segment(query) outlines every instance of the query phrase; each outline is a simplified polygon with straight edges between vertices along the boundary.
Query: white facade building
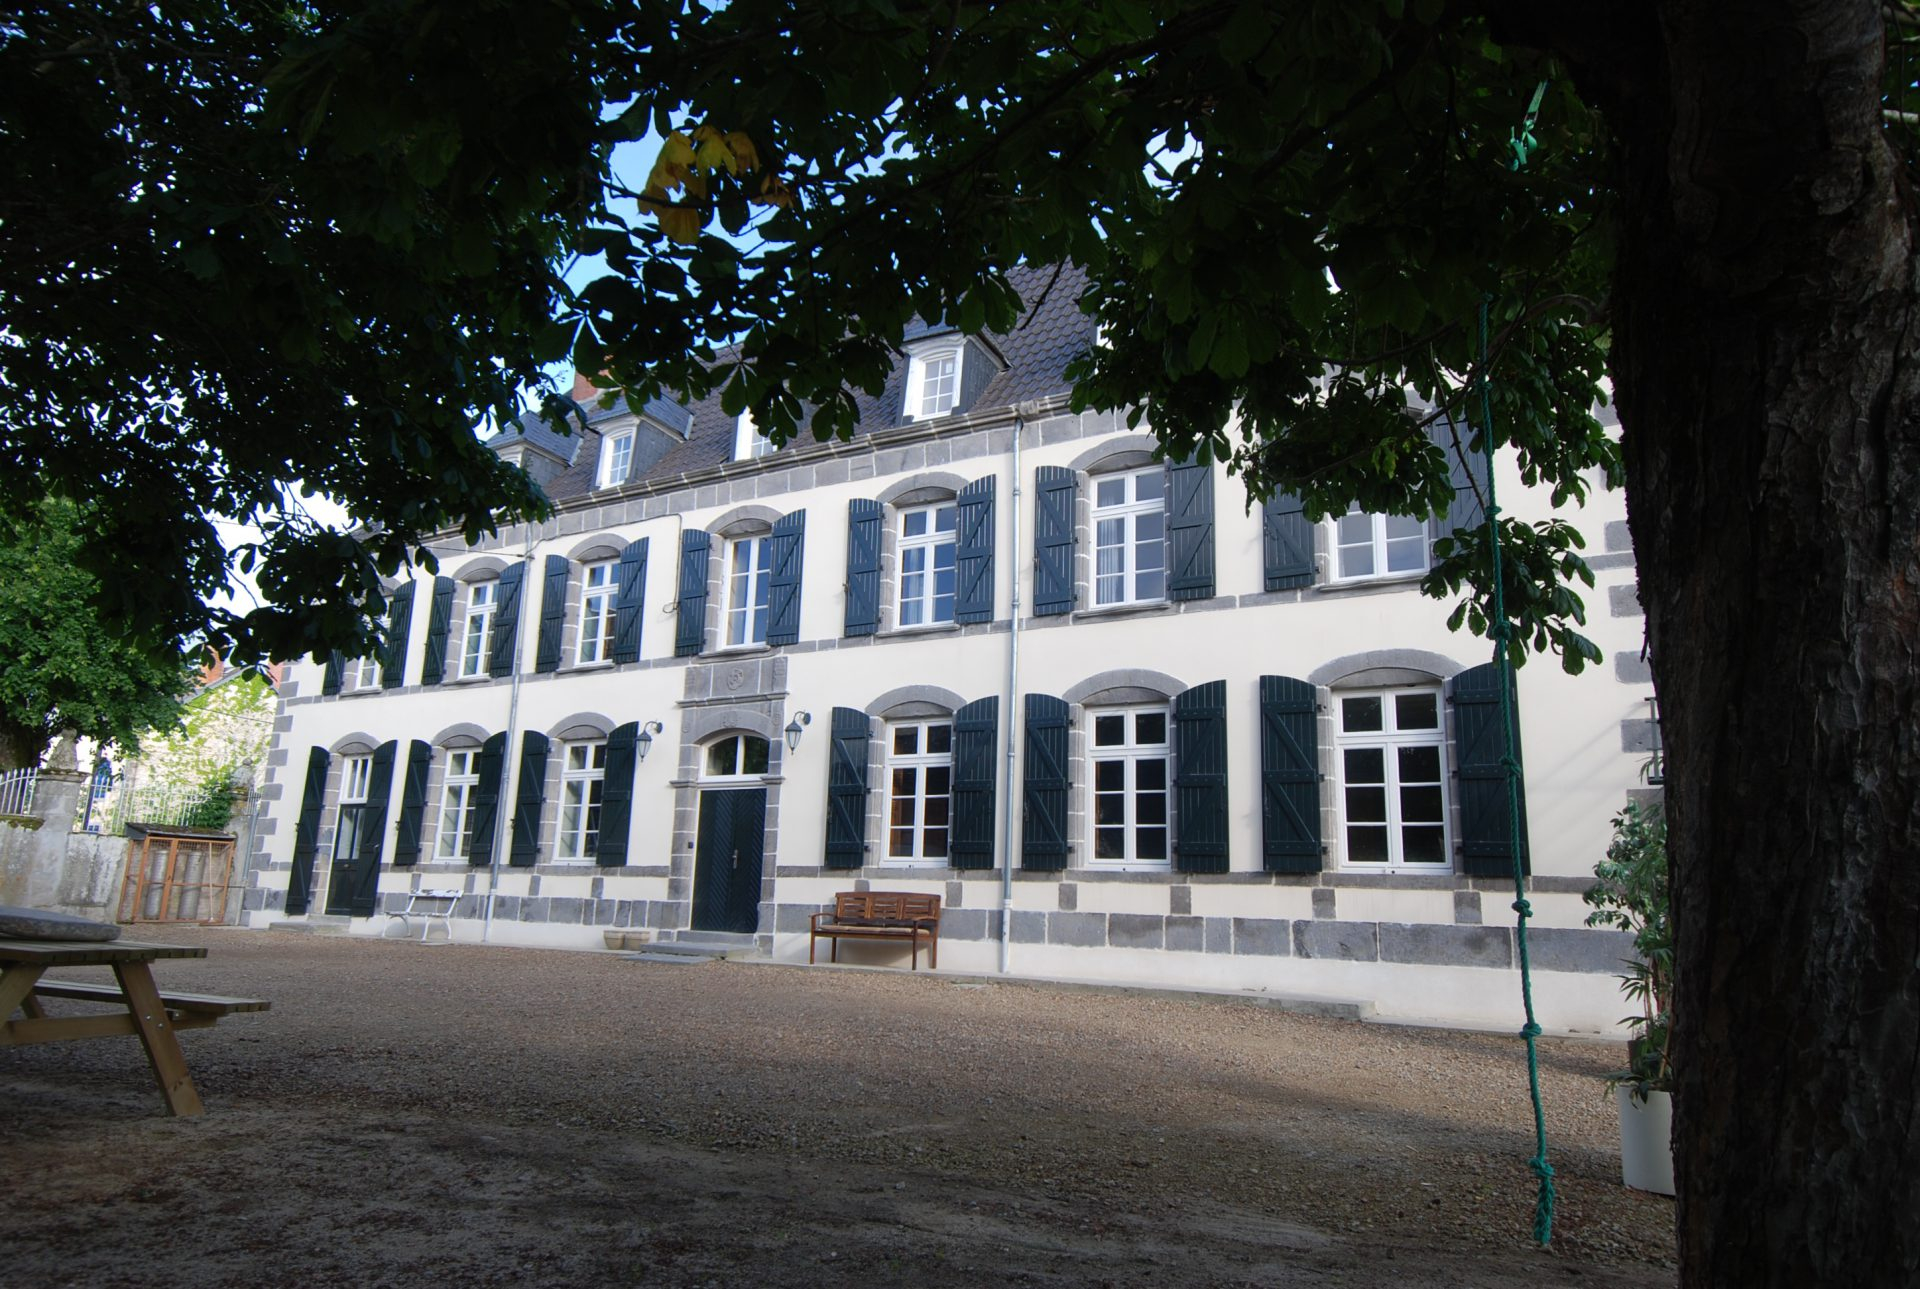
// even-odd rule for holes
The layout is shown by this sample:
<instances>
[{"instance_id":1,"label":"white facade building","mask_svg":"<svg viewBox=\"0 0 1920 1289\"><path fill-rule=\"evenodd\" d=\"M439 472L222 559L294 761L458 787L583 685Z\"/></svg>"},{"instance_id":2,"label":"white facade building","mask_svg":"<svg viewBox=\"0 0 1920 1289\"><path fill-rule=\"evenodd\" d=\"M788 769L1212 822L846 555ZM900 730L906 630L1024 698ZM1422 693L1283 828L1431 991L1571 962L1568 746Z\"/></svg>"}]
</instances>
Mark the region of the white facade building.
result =
<instances>
[{"instance_id":1,"label":"white facade building","mask_svg":"<svg viewBox=\"0 0 1920 1289\"><path fill-rule=\"evenodd\" d=\"M472 549L443 547L441 574L399 588L394 649L376 666L297 664L288 672L247 914L254 926L291 917L347 916L354 934L378 934L412 888L463 887L454 933L504 943L601 947L610 928L666 939L740 935L781 960L806 960L808 917L851 888L922 891L942 895L941 970L1098 979L1355 999L1389 1015L1505 1024L1518 1016L1507 818L1488 643L1445 629L1446 607L1417 591L1441 524L1359 513L1316 526L1285 501L1253 509L1224 470L1155 463L1151 438L1111 415L1069 413L1062 370L1093 337L1063 281L1015 334L981 340L927 328L850 441L762 450L752 427L708 404L600 410L574 439L532 422L493 446L541 479L559 514ZM1548 1028L1612 1028L1625 936L1586 929L1581 894L1648 757L1650 691L1620 496L1602 492L1575 514L1599 577L1589 629L1609 661L1576 679L1542 658L1517 675L1536 998ZM1538 520L1550 506L1508 467L1497 479L1507 513ZM893 961L902 946L843 945L843 961Z\"/></svg>"}]
</instances>

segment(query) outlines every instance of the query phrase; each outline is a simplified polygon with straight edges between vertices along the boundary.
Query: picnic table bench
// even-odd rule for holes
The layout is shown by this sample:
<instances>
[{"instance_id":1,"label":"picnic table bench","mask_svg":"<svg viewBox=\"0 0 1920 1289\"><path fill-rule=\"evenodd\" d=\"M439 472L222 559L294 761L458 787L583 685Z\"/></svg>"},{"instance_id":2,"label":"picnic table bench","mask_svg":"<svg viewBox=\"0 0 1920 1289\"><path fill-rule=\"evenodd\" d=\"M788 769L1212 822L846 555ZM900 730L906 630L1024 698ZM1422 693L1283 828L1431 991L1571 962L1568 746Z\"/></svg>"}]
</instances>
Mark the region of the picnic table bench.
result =
<instances>
[{"instance_id":1,"label":"picnic table bench","mask_svg":"<svg viewBox=\"0 0 1920 1289\"><path fill-rule=\"evenodd\" d=\"M228 1014L266 1011L271 1004L262 1000L158 990L149 967L157 959L205 957L205 948L119 941L101 942L46 941L0 938L0 1046L17 1046L74 1039L132 1034L140 1038L170 1114L186 1116L203 1114L203 1106L174 1032L209 1027ZM45 969L57 966L109 966L115 974L115 983L44 978ZM40 1001L52 998L109 1004L120 1010L86 1015L49 1016Z\"/></svg>"},{"instance_id":2,"label":"picnic table bench","mask_svg":"<svg viewBox=\"0 0 1920 1289\"><path fill-rule=\"evenodd\" d=\"M818 938L831 939L831 961L836 963L840 938L867 939L908 939L912 946L912 970L917 970L917 954L923 936L928 944L930 969L936 969L941 896L906 892L858 891L837 893L832 911L813 914L810 921L809 963L814 963Z\"/></svg>"},{"instance_id":3,"label":"picnic table bench","mask_svg":"<svg viewBox=\"0 0 1920 1289\"><path fill-rule=\"evenodd\" d=\"M440 920L450 943L452 939L451 916L465 891L454 889L423 889L412 892L404 909L386 914L391 926L391 919L398 918L402 922L403 938L411 934L409 917L418 916L422 921L422 944L427 942L433 920Z\"/></svg>"}]
</instances>

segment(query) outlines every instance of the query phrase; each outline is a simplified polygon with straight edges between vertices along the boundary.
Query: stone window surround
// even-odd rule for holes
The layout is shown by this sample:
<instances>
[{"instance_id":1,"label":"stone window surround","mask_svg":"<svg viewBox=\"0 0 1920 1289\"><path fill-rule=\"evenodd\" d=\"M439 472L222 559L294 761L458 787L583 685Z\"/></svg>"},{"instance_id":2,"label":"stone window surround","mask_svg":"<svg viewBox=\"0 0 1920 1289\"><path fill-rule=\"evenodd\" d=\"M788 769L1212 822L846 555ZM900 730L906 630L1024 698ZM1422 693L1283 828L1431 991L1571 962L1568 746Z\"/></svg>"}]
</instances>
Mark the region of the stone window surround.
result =
<instances>
[{"instance_id":1,"label":"stone window surround","mask_svg":"<svg viewBox=\"0 0 1920 1289\"><path fill-rule=\"evenodd\" d=\"M429 740L430 752L425 802L421 824L421 852L418 864L456 864L465 868L469 857L461 855L441 859L437 852L449 749L470 749L477 752L492 734L482 727L471 723L458 723L442 730ZM400 778L403 772L396 771L396 778Z\"/></svg>"},{"instance_id":2,"label":"stone window surround","mask_svg":"<svg viewBox=\"0 0 1920 1289\"><path fill-rule=\"evenodd\" d=\"M1095 603L1094 566L1094 489L1097 476L1142 469L1158 464L1153 451L1160 446L1151 435L1134 433L1103 441L1084 451L1067 464L1076 474L1073 565L1074 608L1070 614L1049 616L1070 620L1090 617L1164 611L1175 603L1165 593L1157 600L1142 601L1128 600L1104 607ZM1167 559L1166 577L1172 579L1170 530L1163 534Z\"/></svg>"},{"instance_id":3,"label":"stone window surround","mask_svg":"<svg viewBox=\"0 0 1920 1289\"><path fill-rule=\"evenodd\" d=\"M695 658L718 658L736 654L762 652L775 647L760 641L733 646L725 644L726 606L732 545L733 541L770 536L773 525L786 516L772 508L758 505L741 505L726 512L704 527L713 540L707 563L707 590L706 611L702 629L702 646ZM680 551L676 541L673 555L674 601L668 608L677 612ZM803 571L802 596L807 593Z\"/></svg>"},{"instance_id":4,"label":"stone window surround","mask_svg":"<svg viewBox=\"0 0 1920 1289\"><path fill-rule=\"evenodd\" d=\"M947 865L892 863L888 855L890 796L890 772L888 764L891 748L888 733L890 722L949 719L969 701L953 691L931 685L907 685L883 693L862 709L869 718L867 804L864 820L862 871L875 867L905 877L910 874L942 874L952 871ZM1002 730L995 758L1004 746Z\"/></svg>"},{"instance_id":5,"label":"stone window surround","mask_svg":"<svg viewBox=\"0 0 1920 1289\"><path fill-rule=\"evenodd\" d=\"M934 471L921 473L899 480L876 494L874 498L882 507L878 604L879 625L877 635L910 635L954 630L958 624L951 622L902 627L898 625L898 558L900 511L908 507L956 502L958 493L971 482L954 473Z\"/></svg>"},{"instance_id":6,"label":"stone window surround","mask_svg":"<svg viewBox=\"0 0 1920 1289\"><path fill-rule=\"evenodd\" d=\"M467 626L467 615L474 586L484 583L498 583L499 576L508 566L508 562L495 556L479 556L465 563L451 575L456 585L448 624L447 651L442 683L477 683L490 679L492 625L499 608L497 596L488 621L488 642L483 650L479 670L471 676L463 674ZM520 626L524 626L527 589L523 581L521 593L522 609Z\"/></svg>"},{"instance_id":7,"label":"stone window surround","mask_svg":"<svg viewBox=\"0 0 1920 1289\"><path fill-rule=\"evenodd\" d=\"M570 563L560 645L560 671L601 670L614 666L610 659L597 662L584 663L579 660L579 647L584 615L587 565L611 561L615 563L614 590L617 597L618 583L617 566L626 545L616 534L602 533L576 545L565 554ZM647 575L652 576L655 553L650 542ZM544 587L544 560L536 560L535 564ZM641 607L644 615L647 587L641 586ZM544 614L544 603L539 606L539 613Z\"/></svg>"}]
</instances>

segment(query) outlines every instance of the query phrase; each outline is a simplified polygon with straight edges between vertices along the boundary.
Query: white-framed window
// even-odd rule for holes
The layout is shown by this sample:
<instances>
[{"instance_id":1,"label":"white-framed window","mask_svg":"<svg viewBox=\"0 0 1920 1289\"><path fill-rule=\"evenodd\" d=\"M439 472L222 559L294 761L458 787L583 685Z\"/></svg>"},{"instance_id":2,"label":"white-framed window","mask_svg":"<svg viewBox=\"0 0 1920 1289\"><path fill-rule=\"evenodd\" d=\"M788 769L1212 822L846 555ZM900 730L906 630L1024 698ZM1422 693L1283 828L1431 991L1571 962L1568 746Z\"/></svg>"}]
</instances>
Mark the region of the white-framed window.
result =
<instances>
[{"instance_id":1,"label":"white-framed window","mask_svg":"<svg viewBox=\"0 0 1920 1289\"><path fill-rule=\"evenodd\" d=\"M564 746L559 827L556 849L557 858L565 860L591 859L597 856L606 763L606 741L597 740L569 743Z\"/></svg>"},{"instance_id":2,"label":"white-framed window","mask_svg":"<svg viewBox=\"0 0 1920 1289\"><path fill-rule=\"evenodd\" d=\"M616 625L617 563L613 561L588 564L584 569L582 610L577 662L581 665L602 663L611 660Z\"/></svg>"},{"instance_id":3,"label":"white-framed window","mask_svg":"<svg viewBox=\"0 0 1920 1289\"><path fill-rule=\"evenodd\" d=\"M946 415L954 408L958 398L960 354L956 351L929 356L924 362L918 415L922 420Z\"/></svg>"},{"instance_id":4,"label":"white-framed window","mask_svg":"<svg viewBox=\"0 0 1920 1289\"><path fill-rule=\"evenodd\" d=\"M947 623L954 621L957 547L956 537L957 505L953 501L902 509L898 543L899 591L898 626L907 627Z\"/></svg>"},{"instance_id":5,"label":"white-framed window","mask_svg":"<svg viewBox=\"0 0 1920 1289\"><path fill-rule=\"evenodd\" d=\"M926 721L893 723L889 728L889 818L886 863L904 866L940 866L948 863L952 772L952 723L947 718Z\"/></svg>"},{"instance_id":6,"label":"white-framed window","mask_svg":"<svg viewBox=\"0 0 1920 1289\"><path fill-rule=\"evenodd\" d=\"M1447 871L1452 865L1446 806L1446 751L1440 689L1419 688L1347 693L1337 695L1336 741L1344 866L1372 870Z\"/></svg>"},{"instance_id":7,"label":"white-framed window","mask_svg":"<svg viewBox=\"0 0 1920 1289\"><path fill-rule=\"evenodd\" d=\"M1355 504L1333 523L1334 581L1422 573L1429 567L1429 543L1426 523L1420 519L1364 512Z\"/></svg>"},{"instance_id":8,"label":"white-framed window","mask_svg":"<svg viewBox=\"0 0 1920 1289\"><path fill-rule=\"evenodd\" d=\"M371 690L379 687L380 662L377 656L372 655L348 662L346 669L346 688L355 692Z\"/></svg>"},{"instance_id":9,"label":"white-framed window","mask_svg":"<svg viewBox=\"0 0 1920 1289\"><path fill-rule=\"evenodd\" d=\"M1096 476L1093 481L1094 500L1092 513L1095 551L1094 604L1101 606L1160 601L1166 597L1166 559L1165 468L1153 466L1126 472Z\"/></svg>"},{"instance_id":10,"label":"white-framed window","mask_svg":"<svg viewBox=\"0 0 1920 1289\"><path fill-rule=\"evenodd\" d=\"M910 354L904 409L905 419L909 421L931 419L948 415L956 409L959 399L964 361L963 347L950 339L945 345L935 342L935 346Z\"/></svg>"},{"instance_id":11,"label":"white-framed window","mask_svg":"<svg viewBox=\"0 0 1920 1289\"><path fill-rule=\"evenodd\" d=\"M466 855L470 846L475 795L479 781L477 751L473 749L453 749L448 754L435 847L436 858L455 859Z\"/></svg>"},{"instance_id":12,"label":"white-framed window","mask_svg":"<svg viewBox=\"0 0 1920 1289\"><path fill-rule=\"evenodd\" d=\"M727 736L708 745L703 777L707 779L757 777L769 773L770 747L767 739L749 734Z\"/></svg>"},{"instance_id":13,"label":"white-framed window","mask_svg":"<svg viewBox=\"0 0 1920 1289\"><path fill-rule=\"evenodd\" d=\"M489 659L489 641L498 595L498 582L482 581L470 585L462 639L460 678L477 676L487 673Z\"/></svg>"},{"instance_id":14,"label":"white-framed window","mask_svg":"<svg viewBox=\"0 0 1920 1289\"><path fill-rule=\"evenodd\" d=\"M352 859L358 854L361 817L367 808L371 769L371 757L355 756L344 759L333 847L335 859Z\"/></svg>"},{"instance_id":15,"label":"white-framed window","mask_svg":"<svg viewBox=\"0 0 1920 1289\"><path fill-rule=\"evenodd\" d=\"M769 454L774 450L773 442L759 432L750 412L744 412L737 418L733 457L734 461L753 460Z\"/></svg>"},{"instance_id":16,"label":"white-framed window","mask_svg":"<svg viewBox=\"0 0 1920 1289\"><path fill-rule=\"evenodd\" d=\"M1169 867L1171 854L1170 803L1171 750L1169 740L1169 710L1164 705L1132 708L1098 709L1090 713L1091 741L1092 867Z\"/></svg>"},{"instance_id":17,"label":"white-framed window","mask_svg":"<svg viewBox=\"0 0 1920 1289\"><path fill-rule=\"evenodd\" d=\"M765 643L767 633L770 597L769 558L770 538L762 537L734 539L729 545L727 614L725 641L731 647Z\"/></svg>"},{"instance_id":18,"label":"white-framed window","mask_svg":"<svg viewBox=\"0 0 1920 1289\"><path fill-rule=\"evenodd\" d=\"M603 442L599 465L600 471L598 486L605 488L627 482L630 471L636 432L630 429L605 436Z\"/></svg>"}]
</instances>

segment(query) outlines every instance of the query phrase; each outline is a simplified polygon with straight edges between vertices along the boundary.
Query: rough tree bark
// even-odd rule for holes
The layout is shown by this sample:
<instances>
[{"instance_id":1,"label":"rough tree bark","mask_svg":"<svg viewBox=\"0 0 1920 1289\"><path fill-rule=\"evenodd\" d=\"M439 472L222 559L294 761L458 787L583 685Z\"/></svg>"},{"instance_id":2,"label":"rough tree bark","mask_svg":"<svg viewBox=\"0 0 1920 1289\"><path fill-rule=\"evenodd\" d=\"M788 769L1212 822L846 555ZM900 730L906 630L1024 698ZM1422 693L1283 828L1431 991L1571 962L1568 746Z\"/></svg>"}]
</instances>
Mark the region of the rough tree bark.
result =
<instances>
[{"instance_id":1,"label":"rough tree bark","mask_svg":"<svg viewBox=\"0 0 1920 1289\"><path fill-rule=\"evenodd\" d=\"M1881 130L1882 15L1874 0L1728 7L1694 0L1609 14L1606 31L1563 32L1555 43L1615 125L1625 231L1618 268L1613 369L1624 428L1629 508L1668 751L1668 802L1676 923L1676 1139L1683 1285L1913 1285L1920 1271L1920 697L1920 360L1916 344L1915 210L1905 177Z\"/></svg>"}]
</instances>

